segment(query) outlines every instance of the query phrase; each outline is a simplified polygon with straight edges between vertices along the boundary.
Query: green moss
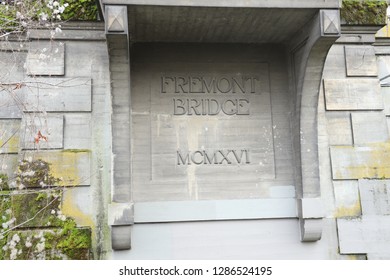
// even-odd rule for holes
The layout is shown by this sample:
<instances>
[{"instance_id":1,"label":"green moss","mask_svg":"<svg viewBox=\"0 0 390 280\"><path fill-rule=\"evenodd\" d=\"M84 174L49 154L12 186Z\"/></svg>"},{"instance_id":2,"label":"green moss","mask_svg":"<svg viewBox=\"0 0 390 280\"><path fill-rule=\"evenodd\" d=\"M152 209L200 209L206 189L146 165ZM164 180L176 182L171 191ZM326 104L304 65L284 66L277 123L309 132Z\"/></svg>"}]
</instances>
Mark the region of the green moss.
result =
<instances>
[{"instance_id":1,"label":"green moss","mask_svg":"<svg viewBox=\"0 0 390 280\"><path fill-rule=\"evenodd\" d=\"M32 259L59 260L63 259L74 260L83 260L90 259L91 245L91 230L88 228L78 228L73 219L68 218L63 223L61 227L52 229L40 230L42 229L33 230L13 231L9 233L7 238L0 241L1 247L8 246L5 251L4 249L0 255L0 259L17 259L21 260ZM13 256L11 251L16 249Z\"/></svg>"},{"instance_id":2,"label":"green moss","mask_svg":"<svg viewBox=\"0 0 390 280\"><path fill-rule=\"evenodd\" d=\"M97 20L98 11L97 4L95 0L66 0L66 1L69 5L66 9L62 16L63 21L64 20L82 20L93 21Z\"/></svg>"},{"instance_id":3,"label":"green moss","mask_svg":"<svg viewBox=\"0 0 390 280\"><path fill-rule=\"evenodd\" d=\"M58 213L60 204L61 196L61 192L56 190L44 190L39 192L29 193L16 193L12 195L12 208L13 214L16 219L17 224L22 224L21 228L22 227L50 227L57 226L61 225L61 221L56 214Z\"/></svg>"},{"instance_id":4,"label":"green moss","mask_svg":"<svg viewBox=\"0 0 390 280\"><path fill-rule=\"evenodd\" d=\"M16 177L16 181L18 185L29 188L50 186L54 186L59 184L60 180L52 175L50 171L50 164L47 162L40 159L35 160L30 160L32 161L24 160L21 161L18 167L18 171Z\"/></svg>"},{"instance_id":5,"label":"green moss","mask_svg":"<svg viewBox=\"0 0 390 280\"><path fill-rule=\"evenodd\" d=\"M367 0L343 0L342 4L341 13L341 18L349 25L386 25L386 17L387 1Z\"/></svg>"},{"instance_id":6,"label":"green moss","mask_svg":"<svg viewBox=\"0 0 390 280\"><path fill-rule=\"evenodd\" d=\"M8 190L9 188L8 181L9 179L7 175L5 174L0 173L0 191L4 190Z\"/></svg>"},{"instance_id":7,"label":"green moss","mask_svg":"<svg viewBox=\"0 0 390 280\"><path fill-rule=\"evenodd\" d=\"M89 153L92 151L88 149L65 149L60 151L63 151L61 152L68 153Z\"/></svg>"}]
</instances>

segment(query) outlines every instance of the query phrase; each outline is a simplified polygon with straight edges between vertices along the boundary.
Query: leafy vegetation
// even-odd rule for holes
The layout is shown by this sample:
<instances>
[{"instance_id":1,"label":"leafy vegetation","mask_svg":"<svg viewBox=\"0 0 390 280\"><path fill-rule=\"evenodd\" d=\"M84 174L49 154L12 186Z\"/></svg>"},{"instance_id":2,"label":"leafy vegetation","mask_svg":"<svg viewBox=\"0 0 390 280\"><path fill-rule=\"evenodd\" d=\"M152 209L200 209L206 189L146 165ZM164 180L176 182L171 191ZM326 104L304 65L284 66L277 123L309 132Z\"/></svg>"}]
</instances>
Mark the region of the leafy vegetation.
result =
<instances>
[{"instance_id":1,"label":"leafy vegetation","mask_svg":"<svg viewBox=\"0 0 390 280\"><path fill-rule=\"evenodd\" d=\"M382 25L386 24L386 17L387 1L369 0L361 1L363 0L343 0L342 4L341 13L341 18L349 25Z\"/></svg>"}]
</instances>

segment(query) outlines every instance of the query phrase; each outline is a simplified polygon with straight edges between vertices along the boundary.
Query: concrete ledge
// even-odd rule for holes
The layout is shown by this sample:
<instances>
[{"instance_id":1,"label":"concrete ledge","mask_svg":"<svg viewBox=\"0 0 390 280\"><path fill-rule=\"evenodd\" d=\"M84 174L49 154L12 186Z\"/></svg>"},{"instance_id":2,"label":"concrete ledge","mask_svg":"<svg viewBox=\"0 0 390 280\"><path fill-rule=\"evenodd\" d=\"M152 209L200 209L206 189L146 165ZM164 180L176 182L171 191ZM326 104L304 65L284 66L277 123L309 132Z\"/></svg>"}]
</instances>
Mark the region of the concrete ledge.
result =
<instances>
[{"instance_id":1,"label":"concrete ledge","mask_svg":"<svg viewBox=\"0 0 390 280\"><path fill-rule=\"evenodd\" d=\"M109 4L132 5L148 5L171 6L186 6L209 7L232 7L255 8L340 8L341 4L339 0L297 0L293 1L279 0L274 0L270 1L266 0L248 0L244 1L230 0L102 0L101 3L106 5Z\"/></svg>"},{"instance_id":2,"label":"concrete ledge","mask_svg":"<svg viewBox=\"0 0 390 280\"><path fill-rule=\"evenodd\" d=\"M136 203L134 206L134 222L137 223L176 222L195 221L235 220L263 219L274 218L297 218L296 204L296 200L292 198L286 199L264 199L242 200L221 200L199 201L182 201L160 202L148 202Z\"/></svg>"}]
</instances>

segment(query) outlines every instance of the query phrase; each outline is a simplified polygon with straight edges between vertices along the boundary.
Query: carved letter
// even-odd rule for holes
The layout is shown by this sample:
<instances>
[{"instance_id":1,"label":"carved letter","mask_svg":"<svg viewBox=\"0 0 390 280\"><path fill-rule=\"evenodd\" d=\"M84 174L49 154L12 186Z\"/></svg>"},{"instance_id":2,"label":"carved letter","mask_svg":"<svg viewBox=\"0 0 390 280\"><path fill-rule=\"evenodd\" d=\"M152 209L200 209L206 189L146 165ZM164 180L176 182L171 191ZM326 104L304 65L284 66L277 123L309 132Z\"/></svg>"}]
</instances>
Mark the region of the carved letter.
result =
<instances>
[{"instance_id":1,"label":"carved letter","mask_svg":"<svg viewBox=\"0 0 390 280\"><path fill-rule=\"evenodd\" d=\"M224 160L225 161L227 162L227 164L231 164L231 162L228 158L228 156L231 151L232 150L228 150L226 154L221 150L218 150L218 151L223 157L223 158L220 162L219 164L222 164Z\"/></svg>"},{"instance_id":2,"label":"carved letter","mask_svg":"<svg viewBox=\"0 0 390 280\"><path fill-rule=\"evenodd\" d=\"M237 114L237 106L234 102L233 100L228 99L226 100L221 104L221 108L223 112L227 115L233 115ZM230 112L226 109L226 105L228 102L232 103L233 106L232 107L230 110Z\"/></svg>"},{"instance_id":3,"label":"carved letter","mask_svg":"<svg viewBox=\"0 0 390 280\"><path fill-rule=\"evenodd\" d=\"M202 79L199 77L190 77L189 80L189 92L192 93L204 93L202 82ZM199 86L195 88L193 87L197 85ZM196 91L196 88L198 88L198 91Z\"/></svg>"},{"instance_id":4,"label":"carved letter","mask_svg":"<svg viewBox=\"0 0 390 280\"><path fill-rule=\"evenodd\" d=\"M210 158L206 151L203 151L204 155L204 164L218 164L217 160L216 159L216 153L213 153L213 155L211 159Z\"/></svg>"},{"instance_id":5,"label":"carved letter","mask_svg":"<svg viewBox=\"0 0 390 280\"><path fill-rule=\"evenodd\" d=\"M213 93L216 93L216 85L215 85L216 83L215 78L213 78L211 79L209 84L207 84L205 78L202 79L203 83L202 90L202 92L204 92L204 88L203 86L205 86L205 89L208 91L205 93L211 93L211 90L213 90Z\"/></svg>"},{"instance_id":6,"label":"carved letter","mask_svg":"<svg viewBox=\"0 0 390 280\"><path fill-rule=\"evenodd\" d=\"M249 100L245 99L240 99L238 100L237 109L237 115L250 115L250 105ZM243 105L246 103L248 105Z\"/></svg>"},{"instance_id":7,"label":"carved letter","mask_svg":"<svg viewBox=\"0 0 390 280\"><path fill-rule=\"evenodd\" d=\"M217 115L220 111L221 109L217 100L213 99L209 99L208 102L208 107L209 115ZM217 107L215 112L212 111L211 102L215 102L215 103Z\"/></svg>"},{"instance_id":8,"label":"carved letter","mask_svg":"<svg viewBox=\"0 0 390 280\"><path fill-rule=\"evenodd\" d=\"M246 93L245 86L245 84L242 77L241 78L241 85L237 80L237 79L233 77L232 80L233 78L233 93L236 93L236 84L237 86L241 91L242 93Z\"/></svg>"},{"instance_id":9,"label":"carved letter","mask_svg":"<svg viewBox=\"0 0 390 280\"><path fill-rule=\"evenodd\" d=\"M223 78L220 78L217 84L217 86L218 90L222 93L229 93L227 92L231 91L232 87L231 81L227 78L225 77L221 77ZM226 81L227 85L226 89L224 91L222 88L222 81Z\"/></svg>"},{"instance_id":10,"label":"carved letter","mask_svg":"<svg viewBox=\"0 0 390 280\"><path fill-rule=\"evenodd\" d=\"M184 107L185 103L186 102L182 99L173 99L174 103L174 115L185 115L186 113L186 108ZM181 112L178 111L182 110L181 111ZM181 104L178 104L179 103Z\"/></svg>"},{"instance_id":11,"label":"carved letter","mask_svg":"<svg viewBox=\"0 0 390 280\"><path fill-rule=\"evenodd\" d=\"M196 151L192 154L191 158L192 162L197 165L203 164L203 160L204 162L203 158L204 158L202 151ZM195 158L196 154L200 154L201 156L201 161L196 161Z\"/></svg>"},{"instance_id":12,"label":"carved letter","mask_svg":"<svg viewBox=\"0 0 390 280\"><path fill-rule=\"evenodd\" d=\"M236 159L238 164L240 164L243 156L243 150L241 150L241 155L239 158L236 152L236 150L232 150L233 153Z\"/></svg>"},{"instance_id":13,"label":"carved letter","mask_svg":"<svg viewBox=\"0 0 390 280\"><path fill-rule=\"evenodd\" d=\"M170 79L168 80L174 81L174 78L170 77L168 77L162 76L161 79L161 89L162 93L166 93L166 86L169 84L167 80Z\"/></svg>"},{"instance_id":14,"label":"carved letter","mask_svg":"<svg viewBox=\"0 0 390 280\"><path fill-rule=\"evenodd\" d=\"M256 91L256 87L255 89L256 82L255 82L256 80L259 81L259 78L255 77L252 77L251 80L251 93L255 93Z\"/></svg>"},{"instance_id":15,"label":"carved letter","mask_svg":"<svg viewBox=\"0 0 390 280\"><path fill-rule=\"evenodd\" d=\"M195 115L201 115L201 114L197 109L201 104L201 102L195 99L189 99L188 102L188 115L192 115L191 110L192 109L194 111ZM195 104L195 105L193 104L194 102Z\"/></svg>"},{"instance_id":16,"label":"carved letter","mask_svg":"<svg viewBox=\"0 0 390 280\"><path fill-rule=\"evenodd\" d=\"M246 155L246 164L250 164L249 150L243 150L241 151L245 151Z\"/></svg>"},{"instance_id":17,"label":"carved letter","mask_svg":"<svg viewBox=\"0 0 390 280\"><path fill-rule=\"evenodd\" d=\"M191 163L189 158L189 154L188 152L186 156L183 160L183 156L182 156L180 151L177 151L177 165L181 165L180 164L181 161L182 165L190 165Z\"/></svg>"},{"instance_id":18,"label":"carved letter","mask_svg":"<svg viewBox=\"0 0 390 280\"><path fill-rule=\"evenodd\" d=\"M179 77L181 76L177 77L176 78L175 89L175 93L183 93L188 93L188 91L182 87L185 85L188 85L188 83L184 77ZM179 87L181 90L181 92L180 92Z\"/></svg>"}]
</instances>

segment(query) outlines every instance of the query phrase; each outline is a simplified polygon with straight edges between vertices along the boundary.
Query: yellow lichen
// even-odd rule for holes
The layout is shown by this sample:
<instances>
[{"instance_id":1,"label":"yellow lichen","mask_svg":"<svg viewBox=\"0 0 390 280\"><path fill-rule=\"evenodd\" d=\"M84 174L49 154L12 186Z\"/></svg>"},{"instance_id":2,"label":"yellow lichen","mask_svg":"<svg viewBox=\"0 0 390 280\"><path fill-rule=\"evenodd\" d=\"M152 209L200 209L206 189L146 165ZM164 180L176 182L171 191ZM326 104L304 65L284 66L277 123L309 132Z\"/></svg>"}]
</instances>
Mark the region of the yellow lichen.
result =
<instances>
[{"instance_id":1,"label":"yellow lichen","mask_svg":"<svg viewBox=\"0 0 390 280\"><path fill-rule=\"evenodd\" d=\"M72 192L73 190L68 189L67 191L66 189L63 195L62 208L61 208L64 215L72 217L76 222L79 226L88 226L92 228L94 228L95 224L92 218L88 215L81 211L75 202L74 203Z\"/></svg>"},{"instance_id":2,"label":"yellow lichen","mask_svg":"<svg viewBox=\"0 0 390 280\"><path fill-rule=\"evenodd\" d=\"M357 217L361 216L361 206L359 201L357 201L353 206L347 207L342 206L337 208L336 209L334 215L335 218L355 217Z\"/></svg>"},{"instance_id":3,"label":"yellow lichen","mask_svg":"<svg viewBox=\"0 0 390 280\"><path fill-rule=\"evenodd\" d=\"M367 153L367 160L364 162L360 161L360 163L356 164L358 162L358 158L351 159L349 166L346 166L344 170L337 170L336 172L337 178L347 177L357 179L385 179L390 178L390 142L384 143L377 143L368 145L365 147L344 147L355 149L357 153ZM336 149L343 149L341 146ZM365 150L361 149L365 148Z\"/></svg>"},{"instance_id":4,"label":"yellow lichen","mask_svg":"<svg viewBox=\"0 0 390 280\"><path fill-rule=\"evenodd\" d=\"M16 135L14 135L14 136L7 140L5 144L1 138L0 141L0 148L1 146L3 150L5 149L7 153L17 153L19 149L19 137Z\"/></svg>"},{"instance_id":5,"label":"yellow lichen","mask_svg":"<svg viewBox=\"0 0 390 280\"><path fill-rule=\"evenodd\" d=\"M71 186L86 185L90 178L83 177L84 174L89 174L89 172L83 172L83 168L91 168L85 164L89 164L89 160L90 152L84 151L77 152L64 150L66 151L50 152L40 152L33 155L35 159L41 159L49 163L50 163L50 167L52 176L62 179L61 180L60 186Z\"/></svg>"}]
</instances>

